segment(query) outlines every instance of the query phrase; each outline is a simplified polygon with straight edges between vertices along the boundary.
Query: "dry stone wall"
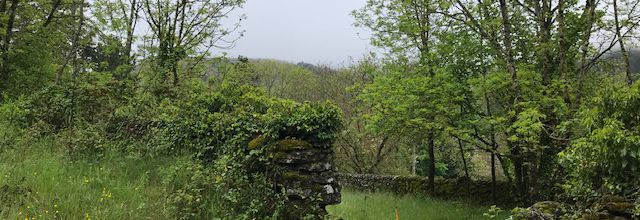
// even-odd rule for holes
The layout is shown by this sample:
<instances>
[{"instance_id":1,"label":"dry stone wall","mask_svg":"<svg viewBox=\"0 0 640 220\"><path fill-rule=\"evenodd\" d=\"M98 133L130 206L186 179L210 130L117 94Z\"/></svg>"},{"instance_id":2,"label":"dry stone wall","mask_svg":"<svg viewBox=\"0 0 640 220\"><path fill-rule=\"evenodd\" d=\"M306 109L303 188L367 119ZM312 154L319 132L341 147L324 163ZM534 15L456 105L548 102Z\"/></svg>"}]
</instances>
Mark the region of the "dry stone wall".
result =
<instances>
[{"instance_id":1,"label":"dry stone wall","mask_svg":"<svg viewBox=\"0 0 640 220\"><path fill-rule=\"evenodd\" d=\"M334 161L335 155L332 147L332 143L319 141L312 139L303 140L299 138L290 138L278 140L266 147L272 164L274 168L274 179L276 187L284 191L287 197L286 206L284 216L285 219L300 219L306 217L320 218L327 214L325 207L329 205L339 204L341 201L341 189L336 176L337 174ZM260 136L250 143L250 147L260 145L260 142L265 142Z\"/></svg>"},{"instance_id":2,"label":"dry stone wall","mask_svg":"<svg viewBox=\"0 0 640 220\"><path fill-rule=\"evenodd\" d=\"M430 195L428 186L429 186L428 178L419 176L401 176L383 175L361 174L339 174L338 179L341 185L345 188L358 191L377 192L389 192L400 195L404 195L408 194L415 195L422 195L446 199L467 200L486 205L490 205L515 206L513 198L510 193L510 186L505 182L498 182L496 188L496 202L492 201L492 185L491 181L479 180L469 180L465 178L449 179L435 179L435 195Z\"/></svg>"}]
</instances>

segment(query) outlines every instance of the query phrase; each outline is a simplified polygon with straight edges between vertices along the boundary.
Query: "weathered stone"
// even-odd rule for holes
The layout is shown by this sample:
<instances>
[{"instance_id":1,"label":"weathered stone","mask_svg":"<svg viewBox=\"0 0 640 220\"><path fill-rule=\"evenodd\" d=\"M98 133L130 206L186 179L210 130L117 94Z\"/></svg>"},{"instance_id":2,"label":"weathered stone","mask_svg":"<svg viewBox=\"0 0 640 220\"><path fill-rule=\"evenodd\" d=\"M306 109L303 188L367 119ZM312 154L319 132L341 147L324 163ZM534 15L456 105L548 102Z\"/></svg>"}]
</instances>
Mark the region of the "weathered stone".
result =
<instances>
[{"instance_id":1,"label":"weathered stone","mask_svg":"<svg viewBox=\"0 0 640 220\"><path fill-rule=\"evenodd\" d=\"M295 168L299 169L298 170L310 172L320 172L329 171L334 169L334 167L331 163L327 162L311 162L313 163L301 164Z\"/></svg>"},{"instance_id":2,"label":"weathered stone","mask_svg":"<svg viewBox=\"0 0 640 220\"><path fill-rule=\"evenodd\" d=\"M608 195L603 195L600 199L600 200L602 203L615 202L626 202L628 201L624 198L616 195L606 194Z\"/></svg>"},{"instance_id":3,"label":"weathered stone","mask_svg":"<svg viewBox=\"0 0 640 220\"><path fill-rule=\"evenodd\" d=\"M565 212L565 211L561 203L556 202L552 201L544 201L542 202L538 202L534 204L531 208L541 213L542 213L554 216L562 216Z\"/></svg>"},{"instance_id":4,"label":"weathered stone","mask_svg":"<svg viewBox=\"0 0 640 220\"><path fill-rule=\"evenodd\" d=\"M282 152L286 152L298 150L307 150L312 148L313 146L309 143L305 141L294 139L284 139L286 140L281 140L276 143L275 151Z\"/></svg>"},{"instance_id":5,"label":"weathered stone","mask_svg":"<svg viewBox=\"0 0 640 220\"><path fill-rule=\"evenodd\" d=\"M266 138L262 135L260 135L250 141L248 144L248 148L252 150L255 149L259 148L259 147L263 146L266 141Z\"/></svg>"},{"instance_id":6,"label":"weathered stone","mask_svg":"<svg viewBox=\"0 0 640 220\"><path fill-rule=\"evenodd\" d=\"M284 217L287 219L300 219L304 217L311 216L318 218L326 214L325 206L333 204L337 204L341 202L340 186L336 180L336 174L334 163L334 153L332 149L328 148L323 144L317 146L315 141L306 141L295 139L285 139L276 142L273 148L270 147L273 162L277 165L282 172L276 176L276 181L280 187L284 188L288 199Z\"/></svg>"},{"instance_id":7,"label":"weathered stone","mask_svg":"<svg viewBox=\"0 0 640 220\"><path fill-rule=\"evenodd\" d=\"M610 202L603 204L603 208L609 212L612 213L629 214L629 215L633 214L633 208L636 206L632 203L628 202Z\"/></svg>"},{"instance_id":8,"label":"weathered stone","mask_svg":"<svg viewBox=\"0 0 640 220\"><path fill-rule=\"evenodd\" d=\"M586 213L582 215L581 220L607 220L611 219L609 215L605 212L597 212L593 213Z\"/></svg>"},{"instance_id":9,"label":"weathered stone","mask_svg":"<svg viewBox=\"0 0 640 220\"><path fill-rule=\"evenodd\" d=\"M633 215L633 209L635 208L635 204L629 201L622 197L608 194L601 197L599 201L596 206L602 208L598 209L608 214L610 218L608 219L612 219L616 217L624 219L631 219Z\"/></svg>"},{"instance_id":10,"label":"weathered stone","mask_svg":"<svg viewBox=\"0 0 640 220\"><path fill-rule=\"evenodd\" d=\"M302 164L318 162L323 161L327 161L330 151L325 150L313 149L307 150L299 150L287 152L276 152L273 156L273 158L276 163L287 164Z\"/></svg>"}]
</instances>

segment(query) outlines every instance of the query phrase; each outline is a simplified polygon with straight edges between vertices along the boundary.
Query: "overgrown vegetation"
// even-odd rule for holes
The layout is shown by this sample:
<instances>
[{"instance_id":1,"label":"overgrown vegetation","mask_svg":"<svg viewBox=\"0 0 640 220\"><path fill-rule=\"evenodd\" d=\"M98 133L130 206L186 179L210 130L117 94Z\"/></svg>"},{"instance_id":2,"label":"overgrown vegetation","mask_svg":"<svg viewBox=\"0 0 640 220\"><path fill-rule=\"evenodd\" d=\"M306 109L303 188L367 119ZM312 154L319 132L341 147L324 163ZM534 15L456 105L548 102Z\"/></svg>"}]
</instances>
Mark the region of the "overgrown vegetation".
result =
<instances>
[{"instance_id":1,"label":"overgrown vegetation","mask_svg":"<svg viewBox=\"0 0 640 220\"><path fill-rule=\"evenodd\" d=\"M294 138L335 142L336 163L340 172L376 174L428 176L428 192L437 193L435 178L480 178L491 182L492 202L516 200L518 206L530 206L538 201L555 200L527 208L515 208L513 218L544 216L549 205L561 208L564 217L600 216L614 213L627 218L638 217L640 208L640 86L631 55L637 43L640 10L636 1L621 0L549 1L506 1L370 0L353 14L357 26L372 30L372 44L386 52L369 55L345 67L333 68L268 60L214 58L209 52L214 48L230 48L243 33L238 28L243 15L226 27L222 21L246 1L213 1L1 0L0 9L0 218L213 219L281 218L286 193L272 183L271 154L263 147L279 139ZM369 218L357 211L339 208L332 209L345 217ZM496 187L507 184L512 199L498 199ZM149 29L144 35L137 22L146 22ZM350 200L363 195L350 191L345 202ZM248 147L258 136L264 143ZM492 216L500 209L494 206L487 214ZM551 216L560 217L558 209Z\"/></svg>"}]
</instances>

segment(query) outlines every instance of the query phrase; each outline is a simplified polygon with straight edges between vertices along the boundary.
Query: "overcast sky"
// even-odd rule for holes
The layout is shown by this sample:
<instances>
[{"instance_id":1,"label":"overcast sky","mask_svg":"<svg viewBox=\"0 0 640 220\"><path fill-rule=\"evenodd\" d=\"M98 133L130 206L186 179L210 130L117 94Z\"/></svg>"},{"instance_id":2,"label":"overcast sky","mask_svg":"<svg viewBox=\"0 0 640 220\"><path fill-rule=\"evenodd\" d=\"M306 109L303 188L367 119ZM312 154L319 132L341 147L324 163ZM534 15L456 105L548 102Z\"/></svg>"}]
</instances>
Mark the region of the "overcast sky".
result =
<instances>
[{"instance_id":1,"label":"overcast sky","mask_svg":"<svg viewBox=\"0 0 640 220\"><path fill-rule=\"evenodd\" d=\"M366 0L247 0L246 5L235 13L247 15L247 20L242 23L242 28L246 31L245 36L238 41L236 47L227 51L230 57L241 55L251 58L270 58L283 60L291 62L303 62L318 64L339 65L348 63L349 57L360 58L372 48L369 44L367 31L353 26L354 18L349 14L352 10L360 8L365 4ZM235 21L238 15L232 15L229 19Z\"/></svg>"}]
</instances>

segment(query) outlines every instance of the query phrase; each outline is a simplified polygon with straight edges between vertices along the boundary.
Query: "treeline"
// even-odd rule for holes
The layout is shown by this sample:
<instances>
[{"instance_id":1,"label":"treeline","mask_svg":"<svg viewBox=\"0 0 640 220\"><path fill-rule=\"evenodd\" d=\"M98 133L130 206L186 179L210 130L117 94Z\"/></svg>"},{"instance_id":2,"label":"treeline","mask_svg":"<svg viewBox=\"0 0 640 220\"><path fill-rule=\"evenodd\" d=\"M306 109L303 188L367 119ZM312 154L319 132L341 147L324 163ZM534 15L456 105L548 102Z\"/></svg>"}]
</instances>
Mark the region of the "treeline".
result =
<instances>
[{"instance_id":1,"label":"treeline","mask_svg":"<svg viewBox=\"0 0 640 220\"><path fill-rule=\"evenodd\" d=\"M633 48L637 34L638 14L637 2L616 0L606 1L446 1L416 0L412 1L372 0L364 7L353 12L357 26L373 30L372 44L388 50L377 67L370 70L371 82L364 84L357 97L370 110L364 115L370 128L382 137L410 137L412 143L426 151L428 174L433 181L437 168L437 150L443 147L461 149L460 160L467 164L464 151L471 148L490 153L491 177L495 183L499 164L522 205L542 200L559 200L586 205L602 194L616 194L635 200L638 195L638 124L638 74L631 71L628 48ZM603 62L601 58L614 51L622 54L621 62Z\"/></svg>"},{"instance_id":2,"label":"treeline","mask_svg":"<svg viewBox=\"0 0 640 220\"><path fill-rule=\"evenodd\" d=\"M212 48L230 48L242 33L239 28L243 16L233 18L228 16L230 12L242 5L245 1L156 1L140 0L110 1L60 0L46 1L2 0L0 4L0 42L1 91L13 97L36 90L51 82L61 83L74 80L89 73L99 73L110 74L120 82L127 80L139 81L147 88L161 92L170 84L177 85L181 78L188 78L196 72L196 67ZM231 20L230 25L224 26L220 21ZM189 59L188 65L179 65L184 59Z\"/></svg>"},{"instance_id":3,"label":"treeline","mask_svg":"<svg viewBox=\"0 0 640 220\"><path fill-rule=\"evenodd\" d=\"M262 60L211 58L209 51L232 46L242 33L238 28L241 17L229 27L222 26L220 21L245 1L155 1L143 0L109 1L60 0L46 1L1 0L0 6L0 89L4 120L44 134L69 132L69 152L100 152L104 149L85 148L105 145L99 141L127 136L117 149L147 155L159 152L147 148L155 145L163 153L189 149L206 159L214 145L226 143L227 137L210 137L209 131L224 134L234 128L242 137L229 142L236 144L250 138L253 124L244 119L252 114L279 117L272 107L289 102L272 101L266 95L299 101L332 101L342 110L343 116L336 146L338 164L342 172L428 175L433 193L435 176L472 176L480 169L486 169L493 183L503 176L523 206L542 200L560 200L575 204L579 211L604 194L615 194L637 201L640 180L639 85L629 56L636 43L640 14L637 2L624 0L456 1L419 0L369 0L364 7L353 12L357 26L372 30L372 45L385 49L386 54L368 56L350 66L335 69ZM2 143L11 143L18 135L5 131ZM187 212L200 214L199 204L185 204ZM603 59L612 53L620 53L620 62ZM476 161L480 153L489 155L487 165ZM127 143L131 137L154 138L146 141ZM163 140L166 135L152 135L160 131L171 133L173 139ZM150 30L142 32L139 22L146 22ZM254 214L270 208L261 205ZM248 177L236 172L238 181ZM248 195L247 202L262 195ZM299 119L315 119L303 114ZM128 129L128 135L115 132ZM299 105L289 103L284 105L293 108ZM220 124L208 120L220 119ZM236 120L223 122L226 117Z\"/></svg>"}]
</instances>

